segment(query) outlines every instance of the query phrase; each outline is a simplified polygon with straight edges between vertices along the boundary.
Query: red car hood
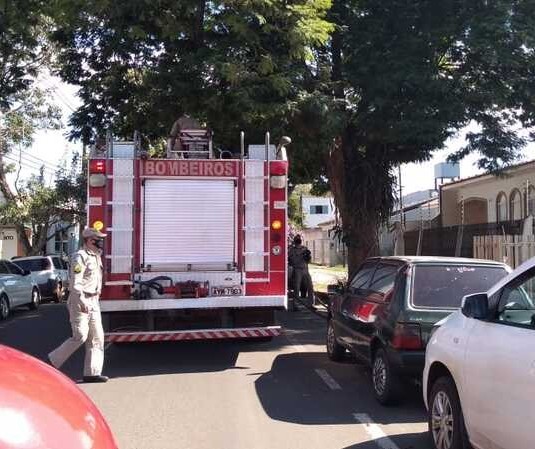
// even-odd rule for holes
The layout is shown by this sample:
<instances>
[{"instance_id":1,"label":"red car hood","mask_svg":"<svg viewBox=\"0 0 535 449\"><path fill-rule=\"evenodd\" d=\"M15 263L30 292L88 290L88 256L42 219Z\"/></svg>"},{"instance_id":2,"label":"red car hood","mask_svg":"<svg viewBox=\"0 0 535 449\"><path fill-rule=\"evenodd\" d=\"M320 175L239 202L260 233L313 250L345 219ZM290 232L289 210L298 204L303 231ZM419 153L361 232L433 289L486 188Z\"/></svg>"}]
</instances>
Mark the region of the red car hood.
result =
<instances>
[{"instance_id":1,"label":"red car hood","mask_svg":"<svg viewBox=\"0 0 535 449\"><path fill-rule=\"evenodd\" d=\"M0 449L54 449L58 448L79 449L117 449L113 436L104 418L90 399L68 378L46 364L30 356L10 348L0 345Z\"/></svg>"}]
</instances>

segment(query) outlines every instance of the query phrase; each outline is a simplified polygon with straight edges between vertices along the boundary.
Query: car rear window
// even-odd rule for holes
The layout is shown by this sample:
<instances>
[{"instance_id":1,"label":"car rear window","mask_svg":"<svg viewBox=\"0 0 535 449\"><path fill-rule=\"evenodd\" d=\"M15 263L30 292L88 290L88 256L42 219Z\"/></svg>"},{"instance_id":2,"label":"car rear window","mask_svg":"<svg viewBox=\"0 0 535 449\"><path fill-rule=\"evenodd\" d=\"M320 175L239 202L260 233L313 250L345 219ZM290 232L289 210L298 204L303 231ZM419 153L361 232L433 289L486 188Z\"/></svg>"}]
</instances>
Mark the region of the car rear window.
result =
<instances>
[{"instance_id":1,"label":"car rear window","mask_svg":"<svg viewBox=\"0 0 535 449\"><path fill-rule=\"evenodd\" d=\"M508 274L504 267L494 266L462 265L416 265L414 272L412 295L412 304L417 307L438 308L455 308L460 307L462 299L465 295L486 291L499 280Z\"/></svg>"},{"instance_id":2,"label":"car rear window","mask_svg":"<svg viewBox=\"0 0 535 449\"><path fill-rule=\"evenodd\" d=\"M350 288L355 289L359 289L367 287L371 279L376 266L376 261L371 261L363 264L359 271L358 271L353 279L350 284Z\"/></svg>"},{"instance_id":3,"label":"car rear window","mask_svg":"<svg viewBox=\"0 0 535 449\"><path fill-rule=\"evenodd\" d=\"M67 269L66 266L65 262L60 258L58 257L53 257L52 260L53 260L54 268L59 270L63 270Z\"/></svg>"},{"instance_id":4,"label":"car rear window","mask_svg":"<svg viewBox=\"0 0 535 449\"><path fill-rule=\"evenodd\" d=\"M38 259L16 259L14 262L15 264L24 270L27 270L31 272L40 271L49 269L49 261L45 258L40 258Z\"/></svg>"},{"instance_id":5,"label":"car rear window","mask_svg":"<svg viewBox=\"0 0 535 449\"><path fill-rule=\"evenodd\" d=\"M399 265L389 264L380 263L374 274L372 282L369 288L373 291L384 294L391 290L394 286L397 273L400 267Z\"/></svg>"}]
</instances>

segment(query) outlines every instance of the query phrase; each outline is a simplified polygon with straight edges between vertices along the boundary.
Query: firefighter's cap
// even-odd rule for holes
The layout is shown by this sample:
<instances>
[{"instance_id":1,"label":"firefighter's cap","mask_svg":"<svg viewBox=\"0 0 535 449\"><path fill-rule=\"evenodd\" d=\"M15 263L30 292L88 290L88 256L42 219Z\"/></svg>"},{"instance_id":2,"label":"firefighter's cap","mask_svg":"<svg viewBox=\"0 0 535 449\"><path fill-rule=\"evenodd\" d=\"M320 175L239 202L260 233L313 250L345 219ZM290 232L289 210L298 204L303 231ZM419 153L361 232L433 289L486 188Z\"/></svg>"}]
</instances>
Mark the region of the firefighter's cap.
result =
<instances>
[{"instance_id":1,"label":"firefighter's cap","mask_svg":"<svg viewBox=\"0 0 535 449\"><path fill-rule=\"evenodd\" d=\"M82 232L82 236L84 239L97 238L104 238L108 235L101 232L94 228L87 228Z\"/></svg>"}]
</instances>

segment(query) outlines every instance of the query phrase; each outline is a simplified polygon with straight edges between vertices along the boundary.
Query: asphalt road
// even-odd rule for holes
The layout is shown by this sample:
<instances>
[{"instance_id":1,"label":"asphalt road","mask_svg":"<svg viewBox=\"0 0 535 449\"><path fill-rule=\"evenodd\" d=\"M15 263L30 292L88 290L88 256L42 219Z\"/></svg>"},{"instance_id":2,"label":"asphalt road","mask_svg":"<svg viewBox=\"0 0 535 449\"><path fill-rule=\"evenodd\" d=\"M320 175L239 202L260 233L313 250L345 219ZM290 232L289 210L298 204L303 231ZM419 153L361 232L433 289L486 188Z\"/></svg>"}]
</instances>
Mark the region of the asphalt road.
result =
<instances>
[{"instance_id":1,"label":"asphalt road","mask_svg":"<svg viewBox=\"0 0 535 449\"><path fill-rule=\"evenodd\" d=\"M112 345L106 351L105 373L113 378L106 384L79 385L100 408L108 420L121 449L287 449L429 449L424 407L418 389L407 388L405 401L397 407L383 408L373 398L367 370L349 359L344 363L333 363L327 359L324 348L325 320L305 310L294 313L281 313L279 317L286 334L267 343L223 341L213 342L156 343ZM65 305L46 304L36 312L18 311L6 322L0 322L0 343L12 346L44 360L47 353L63 341L69 332ZM61 370L75 381L81 377L83 352L79 351Z\"/></svg>"}]
</instances>

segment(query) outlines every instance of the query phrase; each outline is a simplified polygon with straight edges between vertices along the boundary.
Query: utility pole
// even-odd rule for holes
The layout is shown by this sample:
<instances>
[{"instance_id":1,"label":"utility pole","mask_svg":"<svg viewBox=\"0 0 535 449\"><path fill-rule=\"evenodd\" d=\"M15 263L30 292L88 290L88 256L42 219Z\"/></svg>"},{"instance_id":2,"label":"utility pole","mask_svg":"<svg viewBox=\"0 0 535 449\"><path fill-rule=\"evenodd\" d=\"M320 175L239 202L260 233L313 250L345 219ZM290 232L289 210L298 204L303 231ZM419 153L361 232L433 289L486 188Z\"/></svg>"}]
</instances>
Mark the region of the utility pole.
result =
<instances>
[{"instance_id":1,"label":"utility pole","mask_svg":"<svg viewBox=\"0 0 535 449\"><path fill-rule=\"evenodd\" d=\"M402 188L401 167L401 163L399 166L398 164L398 169L399 189L399 198L400 218L400 224L403 231L404 225L404 216L403 209Z\"/></svg>"},{"instance_id":2,"label":"utility pole","mask_svg":"<svg viewBox=\"0 0 535 449\"><path fill-rule=\"evenodd\" d=\"M529 180L526 180L526 186L525 205L525 217L527 217L530 215L529 206Z\"/></svg>"}]
</instances>

